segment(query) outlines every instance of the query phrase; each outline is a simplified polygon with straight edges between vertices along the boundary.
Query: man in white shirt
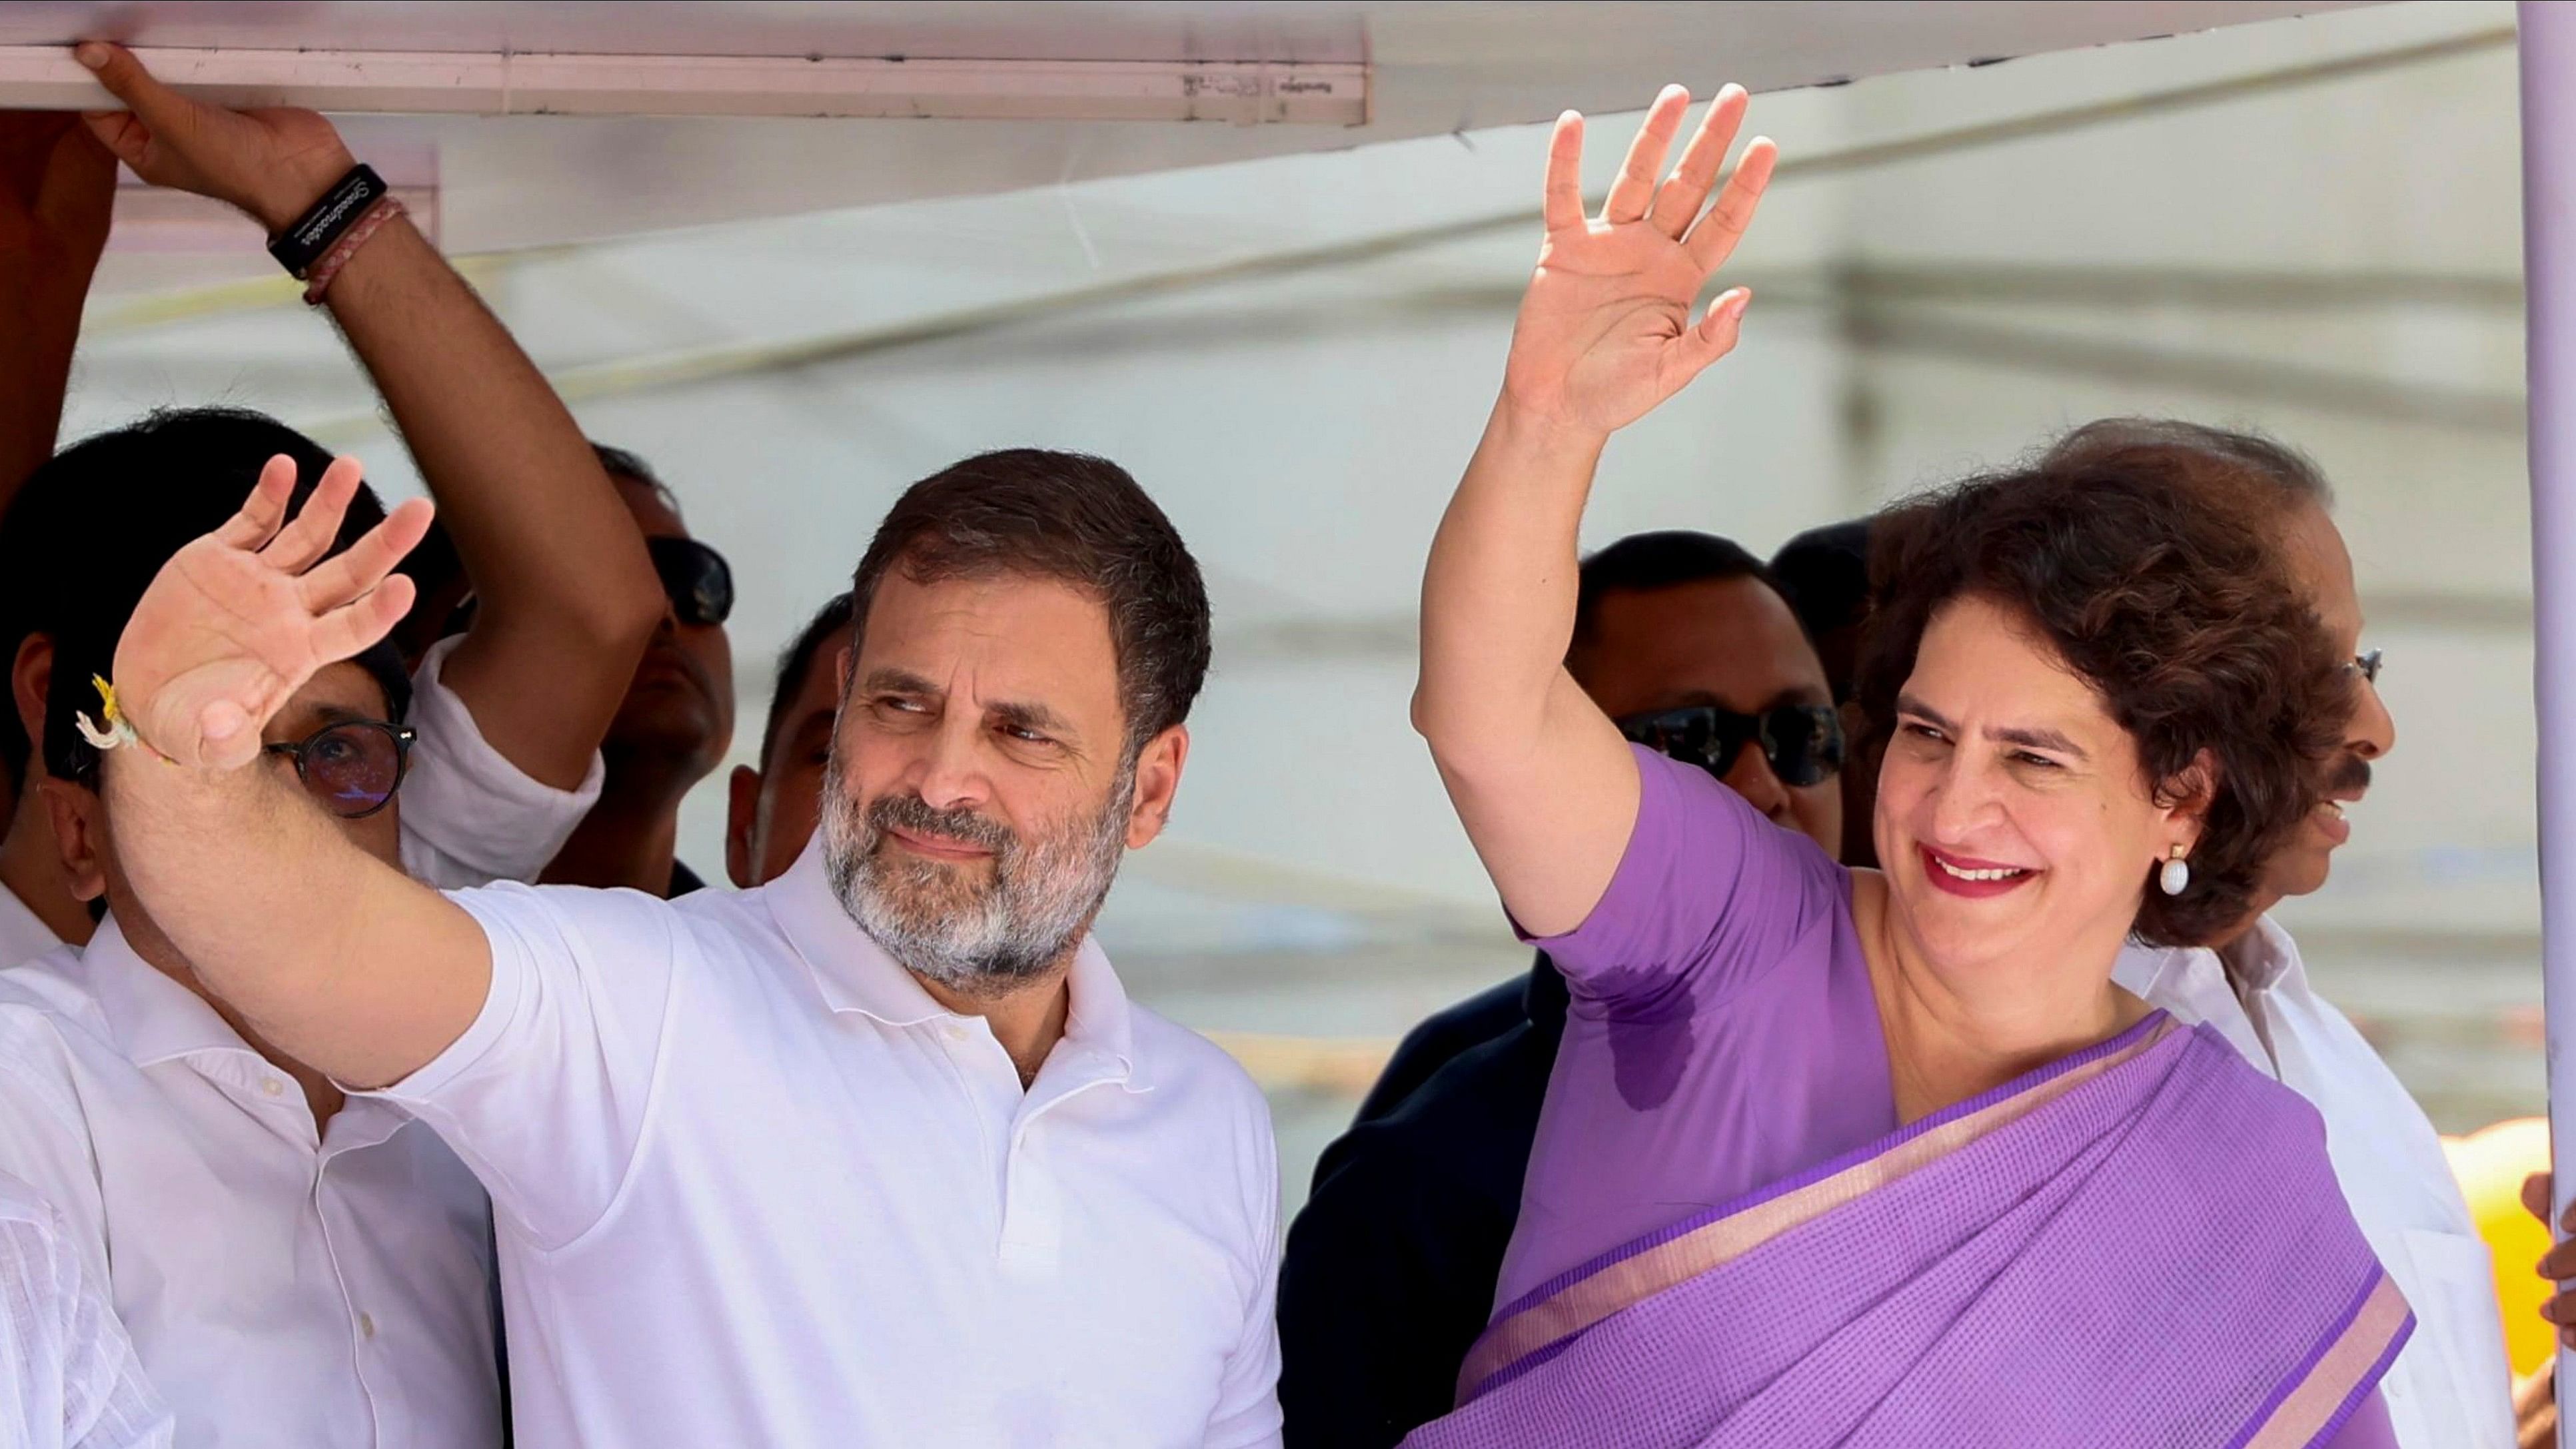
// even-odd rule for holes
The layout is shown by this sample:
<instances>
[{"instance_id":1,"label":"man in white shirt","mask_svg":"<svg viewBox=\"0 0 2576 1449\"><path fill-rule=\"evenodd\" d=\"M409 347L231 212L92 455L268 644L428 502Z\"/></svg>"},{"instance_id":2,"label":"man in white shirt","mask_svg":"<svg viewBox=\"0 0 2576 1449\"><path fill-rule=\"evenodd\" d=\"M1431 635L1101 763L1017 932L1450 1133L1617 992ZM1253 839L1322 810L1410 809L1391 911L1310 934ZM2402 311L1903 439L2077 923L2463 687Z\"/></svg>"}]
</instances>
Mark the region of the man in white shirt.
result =
<instances>
[{"instance_id":1,"label":"man in white shirt","mask_svg":"<svg viewBox=\"0 0 2576 1449\"><path fill-rule=\"evenodd\" d=\"M2327 510L2331 497L2323 477L2305 457L2267 439L2180 423L2126 419L2090 424L2059 443L2057 456L2122 454L2225 489L2266 489L2278 503L2284 547L2339 650L2351 656L2355 704L2324 803L2269 864L2264 898L2232 938L2205 949L2130 948L2115 971L2119 984L2184 1021L2211 1023L2252 1062L2307 1098L2324 1118L2330 1155L2349 1208L2416 1314L2417 1329L2381 1385L2392 1421L2405 1449L2510 1449L2515 1442L2510 1379L2489 1260L2428 1117L2349 1021L2312 989L2292 937L2265 913L2277 900L2318 890L2350 828L2343 809L2367 792L2373 762L2394 746L2395 726L2375 687L2380 655L2361 651L2363 616L2348 552Z\"/></svg>"},{"instance_id":2,"label":"man in white shirt","mask_svg":"<svg viewBox=\"0 0 2576 1449\"><path fill-rule=\"evenodd\" d=\"M109 1305L91 1282L56 1210L23 1184L0 1177L0 1430L14 1449L166 1449L174 1442L172 1417L146 1381L130 1341Z\"/></svg>"},{"instance_id":3,"label":"man in white shirt","mask_svg":"<svg viewBox=\"0 0 2576 1449\"><path fill-rule=\"evenodd\" d=\"M118 818L94 792L99 762L60 708L47 724L48 793L74 893L110 906L86 948L67 946L0 973L0 1168L30 1183L65 1216L90 1274L107 1285L153 1381L175 1410L182 1440L190 1445L469 1449L498 1441L502 1419L492 1322L489 1207L471 1174L429 1130L386 1101L354 1100L206 995L191 964L160 929L119 861ZM404 679L392 650L383 645L317 673L272 720L262 766L313 795L352 844L391 866L398 858ZM61 659L82 680L109 667L97 631L62 632ZM225 831L211 831L198 847L209 868L223 869Z\"/></svg>"},{"instance_id":4,"label":"man in white shirt","mask_svg":"<svg viewBox=\"0 0 2576 1449\"><path fill-rule=\"evenodd\" d=\"M78 728L133 602L178 547L234 512L272 457L299 463L308 489L331 461L309 441L257 414L200 410L163 414L67 448L36 470L0 521L0 561L20 718L44 746L16 831L38 830L57 865L5 901L23 908L57 891L86 936L94 906L110 905L86 951L66 945L0 975L0 1165L32 1181L62 1213L193 1444L490 1446L502 1435L487 1202L469 1170L428 1129L382 1101L344 1102L338 1088L213 1003L119 869L112 818L94 791L97 753ZM407 722L403 666L384 648L327 672L285 712L269 767L334 800L363 848L438 885L533 877L597 795L597 739L662 604L639 540L579 431L523 356L422 238L398 218L371 237L335 279L327 297L408 429L434 488L460 499L459 549L489 583L475 631L430 651ZM326 122L302 112L237 116L177 100L112 53L144 112L99 122L142 174L228 197L265 218L296 209L278 197L348 160ZM602 597L558 614L553 599L596 586ZM219 870L226 831L215 830L197 848Z\"/></svg>"},{"instance_id":5,"label":"man in white shirt","mask_svg":"<svg viewBox=\"0 0 2576 1449\"><path fill-rule=\"evenodd\" d=\"M1122 470L1092 457L1023 450L975 457L906 490L870 544L853 583L857 618L816 841L784 876L754 891L668 903L635 892L505 886L439 896L382 865L257 760L279 710L327 662L382 636L408 603L408 583L385 573L427 524L415 501L337 559L310 569L357 471L351 461L283 533L283 474L221 531L187 547L155 580L118 646L117 687L144 744L112 752L100 772L124 870L208 987L292 1057L409 1107L457 1149L490 1188L499 1225L518 1431L530 1443L916 1446L1274 1445L1276 1168L1264 1104L1247 1077L1211 1045L1128 1002L1089 929L1123 854L1160 834L1178 789L1209 640L1204 584L1172 525Z\"/></svg>"}]
</instances>

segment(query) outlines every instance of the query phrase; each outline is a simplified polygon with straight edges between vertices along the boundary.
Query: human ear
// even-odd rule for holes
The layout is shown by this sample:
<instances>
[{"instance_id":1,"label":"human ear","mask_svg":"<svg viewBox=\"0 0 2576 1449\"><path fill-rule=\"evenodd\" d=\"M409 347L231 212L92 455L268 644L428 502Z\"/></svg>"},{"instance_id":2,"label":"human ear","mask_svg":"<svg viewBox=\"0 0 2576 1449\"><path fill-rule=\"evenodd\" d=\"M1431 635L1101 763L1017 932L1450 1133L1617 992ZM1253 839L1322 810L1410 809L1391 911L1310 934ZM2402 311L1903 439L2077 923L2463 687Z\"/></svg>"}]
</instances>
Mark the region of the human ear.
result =
<instances>
[{"instance_id":1,"label":"human ear","mask_svg":"<svg viewBox=\"0 0 2576 1449\"><path fill-rule=\"evenodd\" d=\"M1127 824L1126 845L1132 851L1153 842L1167 825L1189 749L1189 737L1185 726L1174 724L1145 744L1136 764L1136 789Z\"/></svg>"},{"instance_id":2,"label":"human ear","mask_svg":"<svg viewBox=\"0 0 2576 1449\"><path fill-rule=\"evenodd\" d=\"M74 898L84 901L99 899L107 889L104 865L105 829L101 802L96 792L73 782L47 777L37 783L46 809L66 882Z\"/></svg>"},{"instance_id":3,"label":"human ear","mask_svg":"<svg viewBox=\"0 0 2576 1449\"><path fill-rule=\"evenodd\" d=\"M2173 846L2180 846L2186 858L2196 851L2218 783L2218 765L2212 752L2205 749L2197 753L2191 763L2159 785L2155 793L2155 803L2164 814L2164 846L2157 856L2158 861L2171 857Z\"/></svg>"},{"instance_id":4,"label":"human ear","mask_svg":"<svg viewBox=\"0 0 2576 1449\"><path fill-rule=\"evenodd\" d=\"M31 633L22 639L13 660L11 682L14 707L30 745L28 778L34 779L42 774L44 722L54 656L53 643L49 636Z\"/></svg>"}]
</instances>

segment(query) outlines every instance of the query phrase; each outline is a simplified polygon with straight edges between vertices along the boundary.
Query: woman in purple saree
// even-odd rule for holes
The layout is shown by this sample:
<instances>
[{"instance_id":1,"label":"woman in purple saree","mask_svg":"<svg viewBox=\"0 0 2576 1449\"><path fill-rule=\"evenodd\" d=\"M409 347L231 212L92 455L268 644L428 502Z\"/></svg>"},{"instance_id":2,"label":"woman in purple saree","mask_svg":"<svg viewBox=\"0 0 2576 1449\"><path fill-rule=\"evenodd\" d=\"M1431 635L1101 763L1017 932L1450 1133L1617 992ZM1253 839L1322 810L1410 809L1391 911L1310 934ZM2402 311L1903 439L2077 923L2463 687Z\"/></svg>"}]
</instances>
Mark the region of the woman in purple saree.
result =
<instances>
[{"instance_id":1,"label":"woman in purple saree","mask_svg":"<svg viewBox=\"0 0 2576 1449\"><path fill-rule=\"evenodd\" d=\"M2263 859L2320 804L2319 770L2358 687L2227 481L2110 457L1973 479L1887 517L1874 567L1880 598L1859 695L1881 755L1873 828L1883 871L1848 872L1673 754L1703 701L1677 699L1631 743L1565 676L1581 511L1603 443L1732 347L1748 296L1727 291L1694 323L1690 305L1745 230L1773 161L1757 139L1705 214L1745 99L1729 87L1660 182L1688 98L1659 97L1596 221L1582 209L1579 117L1561 119L1548 167L1545 245L1516 328L1501 401L1444 521L1426 574L1418 725L1511 916L1566 974L1573 998L1491 1324L1462 1372L1459 1410L1406 1440L1419 1449L1608 1446L2394 1445L2376 1386L2412 1319L2344 1207L2314 1111L2203 1029L2184 1028L2111 983L2122 943L2201 940L2244 914Z\"/></svg>"}]
</instances>

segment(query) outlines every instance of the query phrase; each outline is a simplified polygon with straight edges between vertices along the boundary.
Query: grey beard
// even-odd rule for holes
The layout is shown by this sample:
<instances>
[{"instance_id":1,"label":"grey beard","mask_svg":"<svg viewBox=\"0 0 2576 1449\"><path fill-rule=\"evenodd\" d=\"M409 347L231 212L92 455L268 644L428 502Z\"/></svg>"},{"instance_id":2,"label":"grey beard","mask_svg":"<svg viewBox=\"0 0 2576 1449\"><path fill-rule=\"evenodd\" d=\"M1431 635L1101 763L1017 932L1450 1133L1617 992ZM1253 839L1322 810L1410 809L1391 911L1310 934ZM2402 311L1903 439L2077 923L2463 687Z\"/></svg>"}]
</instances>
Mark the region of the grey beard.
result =
<instances>
[{"instance_id":1,"label":"grey beard","mask_svg":"<svg viewBox=\"0 0 2576 1449\"><path fill-rule=\"evenodd\" d=\"M1032 842L971 809L937 811L915 794L887 795L863 807L846 793L838 753L827 768L822 821L827 875L834 893L853 922L904 968L967 996L995 996L1052 969L1080 942L1110 890L1123 855L1126 825L1135 789L1134 762L1124 765L1101 813ZM994 852L990 878L976 882L969 867L885 854L886 828L901 827L961 840Z\"/></svg>"}]
</instances>

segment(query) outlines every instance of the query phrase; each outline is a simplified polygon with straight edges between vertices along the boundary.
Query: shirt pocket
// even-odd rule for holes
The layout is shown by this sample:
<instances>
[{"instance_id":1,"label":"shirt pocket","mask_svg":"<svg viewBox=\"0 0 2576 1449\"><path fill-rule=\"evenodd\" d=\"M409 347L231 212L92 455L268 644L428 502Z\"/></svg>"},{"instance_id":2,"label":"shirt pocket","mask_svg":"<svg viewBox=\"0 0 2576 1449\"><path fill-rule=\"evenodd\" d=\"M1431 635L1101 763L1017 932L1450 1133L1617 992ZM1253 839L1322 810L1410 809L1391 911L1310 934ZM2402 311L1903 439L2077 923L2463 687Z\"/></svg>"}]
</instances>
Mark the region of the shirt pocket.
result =
<instances>
[{"instance_id":1,"label":"shirt pocket","mask_svg":"<svg viewBox=\"0 0 2576 1449\"><path fill-rule=\"evenodd\" d=\"M2514 1442L2510 1373L2505 1358L2490 1253L2481 1239L2438 1229L2408 1228L2404 1243L2415 1270L2416 1290L2426 1301L2412 1304L2418 1323L2406 1356L2430 1353L2428 1365L2439 1364L2450 1390L2447 1396L2413 1395L2408 1415L2423 1427L2420 1435L2400 1434L2408 1449L2420 1444L2460 1445L2465 1449L2510 1449Z\"/></svg>"}]
</instances>

